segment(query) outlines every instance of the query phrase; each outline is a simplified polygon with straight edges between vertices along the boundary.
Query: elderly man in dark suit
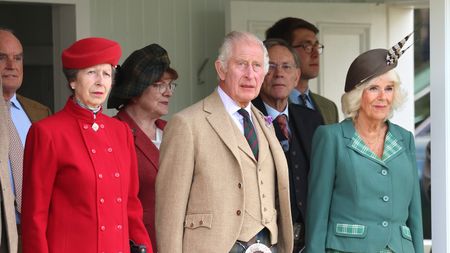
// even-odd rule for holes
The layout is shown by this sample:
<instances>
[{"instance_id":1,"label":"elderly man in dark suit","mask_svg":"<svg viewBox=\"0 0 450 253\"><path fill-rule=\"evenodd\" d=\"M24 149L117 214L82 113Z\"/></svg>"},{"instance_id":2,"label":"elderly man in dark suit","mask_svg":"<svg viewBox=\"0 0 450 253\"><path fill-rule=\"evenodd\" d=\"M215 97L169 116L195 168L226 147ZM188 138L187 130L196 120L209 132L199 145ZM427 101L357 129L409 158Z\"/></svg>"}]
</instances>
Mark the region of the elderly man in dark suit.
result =
<instances>
[{"instance_id":1,"label":"elderly man in dark suit","mask_svg":"<svg viewBox=\"0 0 450 253\"><path fill-rule=\"evenodd\" d=\"M256 107L266 115L274 119L274 126L277 137L284 150L288 163L289 168L290 188L291 212L294 225L294 252L297 253L304 247L304 225L306 205L307 187L307 177L309 170L309 161L313 134L316 128L323 123L321 116L317 111L292 103L288 105L289 95L296 85L301 75L300 65L300 61L293 48L288 45L285 41L278 39L270 39L264 42L269 54L269 71L265 78L260 94L252 103Z\"/></svg>"},{"instance_id":2,"label":"elderly man in dark suit","mask_svg":"<svg viewBox=\"0 0 450 253\"><path fill-rule=\"evenodd\" d=\"M298 104L318 111L321 115L325 124L338 123L338 112L337 107L334 102L324 97L310 91L309 86L309 81L315 78L319 75L320 59L320 55L324 49L323 45L319 43L317 35L319 31L317 27L311 23L305 20L298 18L288 17L279 20L271 27L266 31L266 39L277 38L285 40L294 48L296 53L300 59L300 67L302 74L295 88L290 95L290 102Z\"/></svg>"}]
</instances>

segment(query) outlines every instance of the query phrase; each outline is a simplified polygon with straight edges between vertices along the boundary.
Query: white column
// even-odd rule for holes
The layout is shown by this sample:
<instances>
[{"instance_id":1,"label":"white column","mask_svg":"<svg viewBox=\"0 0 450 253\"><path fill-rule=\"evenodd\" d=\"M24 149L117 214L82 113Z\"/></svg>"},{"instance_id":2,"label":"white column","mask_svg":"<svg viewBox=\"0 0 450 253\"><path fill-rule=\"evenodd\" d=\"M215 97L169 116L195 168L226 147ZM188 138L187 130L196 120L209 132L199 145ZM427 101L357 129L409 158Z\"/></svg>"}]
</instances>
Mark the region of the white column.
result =
<instances>
[{"instance_id":1,"label":"white column","mask_svg":"<svg viewBox=\"0 0 450 253\"><path fill-rule=\"evenodd\" d=\"M431 75L430 79L431 85L431 124L432 128L431 135L432 143L431 147L432 153L431 159L432 175L432 242L433 252L450 252L450 149L450 46L450 18L448 14L450 13L450 0L432 0L430 3L430 57Z\"/></svg>"}]
</instances>

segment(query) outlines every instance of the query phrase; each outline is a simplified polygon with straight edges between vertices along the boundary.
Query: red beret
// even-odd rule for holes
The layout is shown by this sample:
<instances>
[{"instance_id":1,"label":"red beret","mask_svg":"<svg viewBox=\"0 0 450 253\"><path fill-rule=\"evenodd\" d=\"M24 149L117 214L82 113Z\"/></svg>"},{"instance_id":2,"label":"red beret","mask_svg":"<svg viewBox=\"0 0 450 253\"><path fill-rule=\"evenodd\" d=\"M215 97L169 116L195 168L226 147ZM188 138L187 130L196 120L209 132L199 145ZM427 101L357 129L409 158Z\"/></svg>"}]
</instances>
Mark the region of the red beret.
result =
<instances>
[{"instance_id":1,"label":"red beret","mask_svg":"<svg viewBox=\"0 0 450 253\"><path fill-rule=\"evenodd\" d=\"M117 42L103 38L92 37L79 40L74 43L68 48L63 51L62 55L62 59L63 67L69 69L81 69L93 66L100 64L108 63L116 67L121 56L121 50L120 46Z\"/></svg>"}]
</instances>

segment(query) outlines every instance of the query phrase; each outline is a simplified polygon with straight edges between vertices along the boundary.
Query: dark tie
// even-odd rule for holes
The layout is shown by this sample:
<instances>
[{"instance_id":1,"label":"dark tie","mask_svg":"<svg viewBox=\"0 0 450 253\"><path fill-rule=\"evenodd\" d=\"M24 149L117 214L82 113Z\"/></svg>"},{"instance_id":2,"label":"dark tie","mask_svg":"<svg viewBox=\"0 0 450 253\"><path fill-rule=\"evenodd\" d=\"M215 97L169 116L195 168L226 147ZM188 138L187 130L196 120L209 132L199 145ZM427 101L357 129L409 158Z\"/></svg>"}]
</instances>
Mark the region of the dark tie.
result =
<instances>
[{"instance_id":1,"label":"dark tie","mask_svg":"<svg viewBox=\"0 0 450 253\"><path fill-rule=\"evenodd\" d=\"M280 127L282 133L286 138L289 142L290 138L290 133L288 127L287 116L285 114L281 114L277 116L275 120L276 120Z\"/></svg>"},{"instance_id":2,"label":"dark tie","mask_svg":"<svg viewBox=\"0 0 450 253\"><path fill-rule=\"evenodd\" d=\"M253 125L250 119L249 113L244 109L240 108L237 112L243 116L243 121L244 135L253 153L256 160L258 160L258 150L259 150L257 137L254 126Z\"/></svg>"},{"instance_id":3,"label":"dark tie","mask_svg":"<svg viewBox=\"0 0 450 253\"><path fill-rule=\"evenodd\" d=\"M308 99L307 95L303 93L299 95L299 97L302 103L302 105L309 108L308 105L307 101Z\"/></svg>"},{"instance_id":4,"label":"dark tie","mask_svg":"<svg viewBox=\"0 0 450 253\"><path fill-rule=\"evenodd\" d=\"M11 164L11 168L13 176L15 189L16 200L16 204L17 204L16 208L19 213L21 212L22 184L23 159L24 149L17 130L12 120L11 115L11 101L6 101L8 108L8 121L7 119L8 125L10 142L9 151L9 159Z\"/></svg>"}]
</instances>

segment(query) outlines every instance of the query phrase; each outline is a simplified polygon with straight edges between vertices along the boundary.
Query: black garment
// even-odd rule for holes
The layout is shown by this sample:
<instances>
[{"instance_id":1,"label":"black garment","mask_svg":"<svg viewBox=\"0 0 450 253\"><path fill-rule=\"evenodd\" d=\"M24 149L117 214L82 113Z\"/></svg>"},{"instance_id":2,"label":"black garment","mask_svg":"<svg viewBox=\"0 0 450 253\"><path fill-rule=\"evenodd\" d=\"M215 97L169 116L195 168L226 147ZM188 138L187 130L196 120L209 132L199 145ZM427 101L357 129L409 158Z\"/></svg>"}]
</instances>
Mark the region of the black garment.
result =
<instances>
[{"instance_id":1,"label":"black garment","mask_svg":"<svg viewBox=\"0 0 450 253\"><path fill-rule=\"evenodd\" d=\"M293 223L300 223L304 224L306 212L306 206L308 183L307 181L310 165L311 148L313 135L318 126L323 125L323 120L321 114L317 111L292 103L288 105L288 115L289 113L288 123L291 134L291 141L286 145L287 140L283 134L280 127L276 121L273 122L276 135L282 146L288 163L289 172L291 209ZM267 117L268 113L262 100L259 96L252 101L254 106L260 110Z\"/></svg>"}]
</instances>

